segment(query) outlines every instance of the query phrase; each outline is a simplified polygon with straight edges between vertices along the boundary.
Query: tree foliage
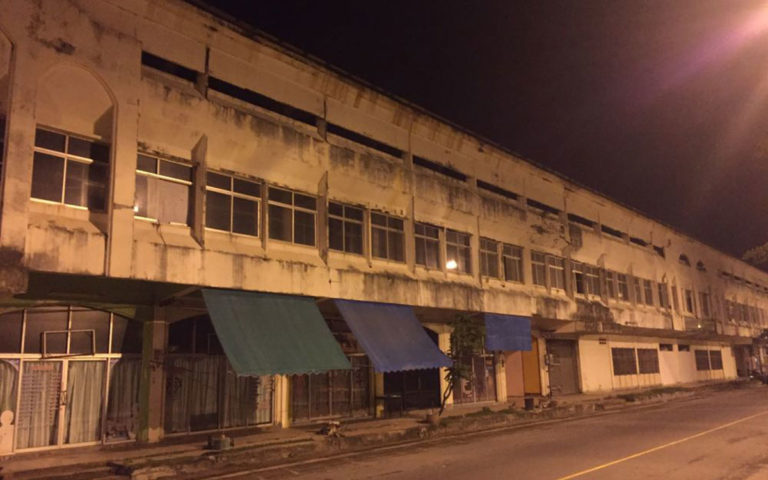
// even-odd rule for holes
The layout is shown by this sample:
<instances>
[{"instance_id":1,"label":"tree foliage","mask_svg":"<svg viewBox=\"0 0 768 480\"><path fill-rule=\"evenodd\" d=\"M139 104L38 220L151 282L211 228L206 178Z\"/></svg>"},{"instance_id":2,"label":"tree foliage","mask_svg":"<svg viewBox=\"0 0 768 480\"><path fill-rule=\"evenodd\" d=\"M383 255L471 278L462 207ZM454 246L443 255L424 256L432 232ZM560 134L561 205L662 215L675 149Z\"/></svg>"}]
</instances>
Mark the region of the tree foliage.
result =
<instances>
[{"instance_id":1,"label":"tree foliage","mask_svg":"<svg viewBox=\"0 0 768 480\"><path fill-rule=\"evenodd\" d=\"M768 263L768 243L761 245L750 249L745 252L742 257L743 260L753 265L759 266Z\"/></svg>"},{"instance_id":2,"label":"tree foliage","mask_svg":"<svg viewBox=\"0 0 768 480\"><path fill-rule=\"evenodd\" d=\"M443 413L448 398L462 379L472 381L472 357L477 354L482 353L484 345L485 327L483 323L474 319L470 315L457 314L451 323L452 331L450 338L450 347L447 354L454 364L447 369L445 379L447 384L442 396L439 414Z\"/></svg>"}]
</instances>

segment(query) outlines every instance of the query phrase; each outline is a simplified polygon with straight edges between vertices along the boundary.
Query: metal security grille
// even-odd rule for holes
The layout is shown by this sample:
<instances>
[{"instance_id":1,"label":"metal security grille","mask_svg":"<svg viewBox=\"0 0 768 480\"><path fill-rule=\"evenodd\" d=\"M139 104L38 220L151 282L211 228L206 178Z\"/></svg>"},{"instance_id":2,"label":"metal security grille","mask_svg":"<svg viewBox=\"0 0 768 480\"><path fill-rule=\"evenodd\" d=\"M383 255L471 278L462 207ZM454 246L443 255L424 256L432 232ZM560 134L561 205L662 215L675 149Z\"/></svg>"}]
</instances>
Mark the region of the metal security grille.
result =
<instances>
[{"instance_id":1,"label":"metal security grille","mask_svg":"<svg viewBox=\"0 0 768 480\"><path fill-rule=\"evenodd\" d=\"M23 374L21 388L21 398L16 426L17 430L17 448L21 449L47 446L57 444L59 411L61 396L62 362L51 362L31 361L23 363Z\"/></svg>"},{"instance_id":2,"label":"metal security grille","mask_svg":"<svg viewBox=\"0 0 768 480\"><path fill-rule=\"evenodd\" d=\"M637 374L637 366L635 354L635 350L632 348L612 348L612 355L614 375L632 375Z\"/></svg>"},{"instance_id":3,"label":"metal security grille","mask_svg":"<svg viewBox=\"0 0 768 480\"><path fill-rule=\"evenodd\" d=\"M660 373L659 366L658 351L655 349L637 349L637 354L639 366L639 373L644 374Z\"/></svg>"}]
</instances>

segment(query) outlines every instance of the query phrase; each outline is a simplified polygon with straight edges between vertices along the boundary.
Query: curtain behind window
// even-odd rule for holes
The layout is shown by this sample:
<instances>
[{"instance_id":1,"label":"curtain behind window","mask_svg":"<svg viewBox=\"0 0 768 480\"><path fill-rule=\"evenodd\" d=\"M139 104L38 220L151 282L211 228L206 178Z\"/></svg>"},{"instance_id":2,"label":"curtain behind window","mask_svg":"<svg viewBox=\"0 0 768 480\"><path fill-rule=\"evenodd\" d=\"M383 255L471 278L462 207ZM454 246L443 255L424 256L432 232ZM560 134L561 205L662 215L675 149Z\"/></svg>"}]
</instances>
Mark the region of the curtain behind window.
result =
<instances>
[{"instance_id":1,"label":"curtain behind window","mask_svg":"<svg viewBox=\"0 0 768 480\"><path fill-rule=\"evenodd\" d=\"M66 442L71 444L98 441L100 437L101 420L100 422L106 363L102 361L70 361L69 365L67 381Z\"/></svg>"}]
</instances>

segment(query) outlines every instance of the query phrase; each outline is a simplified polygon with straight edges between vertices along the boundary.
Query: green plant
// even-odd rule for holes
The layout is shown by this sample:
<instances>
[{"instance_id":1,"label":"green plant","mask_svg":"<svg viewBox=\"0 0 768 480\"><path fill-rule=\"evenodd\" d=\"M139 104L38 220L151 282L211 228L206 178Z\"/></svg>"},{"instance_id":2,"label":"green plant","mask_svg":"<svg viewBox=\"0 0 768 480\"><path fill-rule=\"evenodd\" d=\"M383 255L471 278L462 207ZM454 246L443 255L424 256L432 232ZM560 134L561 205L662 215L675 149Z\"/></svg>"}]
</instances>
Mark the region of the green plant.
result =
<instances>
[{"instance_id":1,"label":"green plant","mask_svg":"<svg viewBox=\"0 0 768 480\"><path fill-rule=\"evenodd\" d=\"M484 345L485 329L484 324L465 314L457 314L451 323L452 331L450 338L450 347L447 354L453 363L447 370L445 378L446 386L442 396L439 416L443 413L448 398L462 379L472 381L472 357L476 354L481 353Z\"/></svg>"}]
</instances>

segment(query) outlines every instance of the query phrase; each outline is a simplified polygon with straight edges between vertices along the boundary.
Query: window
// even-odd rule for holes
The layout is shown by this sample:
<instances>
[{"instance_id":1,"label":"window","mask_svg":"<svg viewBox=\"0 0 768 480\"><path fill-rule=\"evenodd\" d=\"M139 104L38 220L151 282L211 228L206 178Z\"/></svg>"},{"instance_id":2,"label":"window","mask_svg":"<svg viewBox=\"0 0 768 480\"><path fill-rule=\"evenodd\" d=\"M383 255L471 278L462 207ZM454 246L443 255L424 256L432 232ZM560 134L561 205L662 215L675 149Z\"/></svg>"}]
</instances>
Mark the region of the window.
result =
<instances>
[{"instance_id":1,"label":"window","mask_svg":"<svg viewBox=\"0 0 768 480\"><path fill-rule=\"evenodd\" d=\"M584 272L584 265L580 263L576 262L572 262L571 270L573 275L573 284L575 293L585 295L587 291Z\"/></svg>"},{"instance_id":2,"label":"window","mask_svg":"<svg viewBox=\"0 0 768 480\"><path fill-rule=\"evenodd\" d=\"M644 301L646 305L653 306L654 304L653 297L653 293L652 282L649 280L643 280Z\"/></svg>"},{"instance_id":3,"label":"window","mask_svg":"<svg viewBox=\"0 0 768 480\"><path fill-rule=\"evenodd\" d=\"M686 266L690 267L690 262L688 258L685 254L681 254L679 257L679 263Z\"/></svg>"},{"instance_id":4,"label":"window","mask_svg":"<svg viewBox=\"0 0 768 480\"><path fill-rule=\"evenodd\" d=\"M709 355L707 350L695 350L695 359L696 369L699 371L703 371L710 370Z\"/></svg>"},{"instance_id":5,"label":"window","mask_svg":"<svg viewBox=\"0 0 768 480\"><path fill-rule=\"evenodd\" d=\"M316 198L311 196L288 190L273 187L269 187L268 194L269 238L298 244L311 246L315 245L316 206Z\"/></svg>"},{"instance_id":6,"label":"window","mask_svg":"<svg viewBox=\"0 0 768 480\"><path fill-rule=\"evenodd\" d=\"M710 318L711 316L710 294L706 292L699 292L699 300L702 318Z\"/></svg>"},{"instance_id":7,"label":"window","mask_svg":"<svg viewBox=\"0 0 768 480\"><path fill-rule=\"evenodd\" d=\"M371 219L372 253L373 257L400 262L404 262L404 224L403 219L381 213L371 212Z\"/></svg>"},{"instance_id":8,"label":"window","mask_svg":"<svg viewBox=\"0 0 768 480\"><path fill-rule=\"evenodd\" d=\"M137 161L136 184L134 211L137 216L150 219L160 223L174 223L191 225L191 217L192 167L181 163L143 154L138 154Z\"/></svg>"},{"instance_id":9,"label":"window","mask_svg":"<svg viewBox=\"0 0 768 480\"><path fill-rule=\"evenodd\" d=\"M541 286L546 287L546 255L540 252L532 251L531 254L532 274L532 278L533 284Z\"/></svg>"},{"instance_id":10,"label":"window","mask_svg":"<svg viewBox=\"0 0 768 480\"><path fill-rule=\"evenodd\" d=\"M681 352L690 352L690 345L684 344L678 344L678 351Z\"/></svg>"},{"instance_id":11,"label":"window","mask_svg":"<svg viewBox=\"0 0 768 480\"><path fill-rule=\"evenodd\" d=\"M548 256L548 265L550 281L550 287L562 290L565 290L565 262L562 257Z\"/></svg>"},{"instance_id":12,"label":"window","mask_svg":"<svg viewBox=\"0 0 768 480\"><path fill-rule=\"evenodd\" d=\"M363 229L364 209L334 202L329 202L328 211L328 230L329 248L333 250L363 255Z\"/></svg>"},{"instance_id":13,"label":"window","mask_svg":"<svg viewBox=\"0 0 768 480\"><path fill-rule=\"evenodd\" d=\"M260 183L211 172L207 172L206 179L206 227L213 229L254 236L259 236L259 227L261 187Z\"/></svg>"},{"instance_id":14,"label":"window","mask_svg":"<svg viewBox=\"0 0 768 480\"><path fill-rule=\"evenodd\" d=\"M504 271L504 280L509 281L518 282L522 283L524 281L522 259L522 248L520 247L507 244L503 244L502 253L502 259Z\"/></svg>"},{"instance_id":15,"label":"window","mask_svg":"<svg viewBox=\"0 0 768 480\"><path fill-rule=\"evenodd\" d=\"M634 299L637 304L643 304L643 295L641 279L636 277L632 277L633 290L634 294Z\"/></svg>"},{"instance_id":16,"label":"window","mask_svg":"<svg viewBox=\"0 0 768 480\"><path fill-rule=\"evenodd\" d=\"M706 272L707 271L705 266L703 262L702 261L698 261L696 265L697 270L702 272Z\"/></svg>"},{"instance_id":17,"label":"window","mask_svg":"<svg viewBox=\"0 0 768 480\"><path fill-rule=\"evenodd\" d=\"M600 271L598 267L588 265L584 265L584 271L585 285L587 292L592 295L601 295L600 280Z\"/></svg>"},{"instance_id":18,"label":"window","mask_svg":"<svg viewBox=\"0 0 768 480\"><path fill-rule=\"evenodd\" d=\"M415 241L415 264L423 266L427 268L437 269L441 269L440 256L440 251L439 228L423 223L416 223L414 227Z\"/></svg>"},{"instance_id":19,"label":"window","mask_svg":"<svg viewBox=\"0 0 768 480\"><path fill-rule=\"evenodd\" d=\"M613 299L617 298L616 291L615 277L614 272L609 271L605 270L605 287L606 294L609 298Z\"/></svg>"},{"instance_id":20,"label":"window","mask_svg":"<svg viewBox=\"0 0 768 480\"><path fill-rule=\"evenodd\" d=\"M499 242L485 238L480 238L480 264L481 274L484 276L498 278L499 276Z\"/></svg>"},{"instance_id":21,"label":"window","mask_svg":"<svg viewBox=\"0 0 768 480\"><path fill-rule=\"evenodd\" d=\"M446 255L447 253L446 264L447 268L458 273L472 273L471 262L470 235L452 230L446 230Z\"/></svg>"},{"instance_id":22,"label":"window","mask_svg":"<svg viewBox=\"0 0 768 480\"><path fill-rule=\"evenodd\" d=\"M671 290L672 297L674 308L676 311L680 311L679 302L677 291L677 287L672 285Z\"/></svg>"},{"instance_id":23,"label":"window","mask_svg":"<svg viewBox=\"0 0 768 480\"><path fill-rule=\"evenodd\" d=\"M637 374L637 364L635 354L635 350L632 348L611 348L612 356L614 375L632 375Z\"/></svg>"},{"instance_id":24,"label":"window","mask_svg":"<svg viewBox=\"0 0 768 480\"><path fill-rule=\"evenodd\" d=\"M709 350L710 366L710 370L722 370L723 368L722 358L722 354L720 350Z\"/></svg>"},{"instance_id":25,"label":"window","mask_svg":"<svg viewBox=\"0 0 768 480\"><path fill-rule=\"evenodd\" d=\"M619 300L625 300L625 301L629 299L628 288L628 280L626 274L616 274L617 280L618 288L617 290Z\"/></svg>"},{"instance_id":26,"label":"window","mask_svg":"<svg viewBox=\"0 0 768 480\"><path fill-rule=\"evenodd\" d=\"M695 303L693 293L690 289L684 289L684 301L685 301L684 305L687 313L694 314L695 316Z\"/></svg>"},{"instance_id":27,"label":"window","mask_svg":"<svg viewBox=\"0 0 768 480\"><path fill-rule=\"evenodd\" d=\"M659 373L659 368L658 351L655 349L645 349L637 348L637 354L640 374L646 374Z\"/></svg>"},{"instance_id":28,"label":"window","mask_svg":"<svg viewBox=\"0 0 768 480\"><path fill-rule=\"evenodd\" d=\"M673 344L667 344L661 343L663 344L659 344L659 350L662 351L673 351Z\"/></svg>"},{"instance_id":29,"label":"window","mask_svg":"<svg viewBox=\"0 0 768 480\"><path fill-rule=\"evenodd\" d=\"M109 169L109 145L99 142L37 127L35 137L31 193L32 198L63 204L84 207L97 211L105 210Z\"/></svg>"}]
</instances>

